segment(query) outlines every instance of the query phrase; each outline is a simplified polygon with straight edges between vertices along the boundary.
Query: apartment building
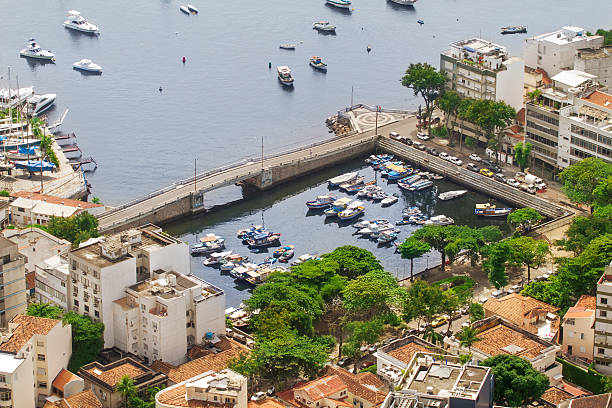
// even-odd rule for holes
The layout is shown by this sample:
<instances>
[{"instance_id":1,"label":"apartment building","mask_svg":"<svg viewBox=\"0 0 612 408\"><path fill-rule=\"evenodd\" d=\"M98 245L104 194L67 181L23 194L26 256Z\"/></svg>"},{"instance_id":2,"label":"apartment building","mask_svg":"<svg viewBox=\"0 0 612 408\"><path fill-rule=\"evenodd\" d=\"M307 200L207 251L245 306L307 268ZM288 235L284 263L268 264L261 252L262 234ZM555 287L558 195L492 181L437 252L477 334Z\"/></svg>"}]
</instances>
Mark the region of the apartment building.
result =
<instances>
[{"instance_id":1,"label":"apartment building","mask_svg":"<svg viewBox=\"0 0 612 408\"><path fill-rule=\"evenodd\" d=\"M444 350L416 336L412 335L395 341L378 349L375 353L377 370L377 375L384 380L393 385L395 385L412 360L413 356L418 352L441 354L445 354Z\"/></svg>"},{"instance_id":2,"label":"apartment building","mask_svg":"<svg viewBox=\"0 0 612 408\"><path fill-rule=\"evenodd\" d=\"M147 389L154 387L163 387L167 385L167 377L163 374L157 373L139 362L131 358L125 358L106 365L95 362L86 365L80 368L78 374L83 378L86 390L91 390L96 397L101 403L104 408L116 408L123 407L123 397L116 389L116 385L123 377L127 377L133 381L136 393L140 398L147 397Z\"/></svg>"},{"instance_id":3,"label":"apartment building","mask_svg":"<svg viewBox=\"0 0 612 408\"><path fill-rule=\"evenodd\" d=\"M558 148L558 159L557 164L559 168L564 168L582 159L589 157L596 157L612 163L612 95L596 90L575 99L573 104L564 108L560 109Z\"/></svg>"},{"instance_id":4,"label":"apartment building","mask_svg":"<svg viewBox=\"0 0 612 408\"><path fill-rule=\"evenodd\" d=\"M594 329L595 334L593 355L594 369L606 375L612 375L612 263L605 268L605 269L597 284L596 297L596 311Z\"/></svg>"},{"instance_id":5,"label":"apartment building","mask_svg":"<svg viewBox=\"0 0 612 408\"><path fill-rule=\"evenodd\" d=\"M66 256L55 255L40 262L35 265L35 298L38 303L49 303L58 306L65 310L69 310L68 297L69 275L68 261Z\"/></svg>"},{"instance_id":6,"label":"apartment building","mask_svg":"<svg viewBox=\"0 0 612 408\"><path fill-rule=\"evenodd\" d=\"M3 237L0 237L0 327L6 327L9 321L19 314L25 313L27 305L27 295L25 266L26 260L24 256L19 253L17 244Z\"/></svg>"},{"instance_id":7,"label":"apartment building","mask_svg":"<svg viewBox=\"0 0 612 408\"><path fill-rule=\"evenodd\" d=\"M574 62L574 69L588 73L597 76L600 83L602 85L609 90L612 86L612 46L606 46L599 48L584 48L576 50Z\"/></svg>"},{"instance_id":8,"label":"apartment building","mask_svg":"<svg viewBox=\"0 0 612 408\"><path fill-rule=\"evenodd\" d=\"M115 347L134 354L150 362L160 360L173 364L184 363L188 347L225 334L225 308L224 291L194 276L187 276L171 271L156 270L151 279L132 285L125 289L125 296L113 302L114 340Z\"/></svg>"},{"instance_id":9,"label":"apartment building","mask_svg":"<svg viewBox=\"0 0 612 408\"><path fill-rule=\"evenodd\" d=\"M467 364L463 365L457 356L417 352L406 369L400 381L388 395L380 408L392 408L396 407L411 408L431 407L440 408L487 408L493 406L493 390L494 386L493 375L490 368Z\"/></svg>"},{"instance_id":10,"label":"apartment building","mask_svg":"<svg viewBox=\"0 0 612 408\"><path fill-rule=\"evenodd\" d=\"M505 47L479 38L471 38L471 39L453 42L446 51L442 52L440 58L440 71L446 75L446 88L455 90L462 96L478 99L485 99L503 101L518 111L523 107L523 90L516 84L522 84L524 79L524 64L522 58L509 56Z\"/></svg>"},{"instance_id":11,"label":"apartment building","mask_svg":"<svg viewBox=\"0 0 612 408\"><path fill-rule=\"evenodd\" d=\"M563 352L570 356L576 357L585 360L590 363L593 359L594 333L594 329L596 302L596 296L583 295L573 307L569 308L564 316L562 325L563 329L562 346Z\"/></svg>"},{"instance_id":12,"label":"apartment building","mask_svg":"<svg viewBox=\"0 0 612 408\"><path fill-rule=\"evenodd\" d=\"M162 229L150 223L141 227L105 237L98 241L70 251L68 257L70 276L68 283L68 302L70 309L78 313L88 315L105 325L104 341L106 349L114 346L113 302L125 296L125 288L150 278L155 270L170 270L185 275L190 274L190 259L187 245L179 240L162 233Z\"/></svg>"},{"instance_id":13,"label":"apartment building","mask_svg":"<svg viewBox=\"0 0 612 408\"><path fill-rule=\"evenodd\" d=\"M584 49L599 49L603 46L604 38L601 36L587 36L586 32L583 28L574 26L564 26L559 30L552 32L542 34L526 39L523 45L523 56L525 65L536 69L538 68L542 69L551 77L556 75L563 70L570 70L575 68L574 64L577 50Z\"/></svg>"},{"instance_id":14,"label":"apartment building","mask_svg":"<svg viewBox=\"0 0 612 408\"><path fill-rule=\"evenodd\" d=\"M28 228L26 229L7 229L3 231L3 235L8 239L17 244L20 253L26 257L26 273L34 272L36 264L50 257L61 254L64 255L71 249L71 243L64 239L59 238L39 228Z\"/></svg>"},{"instance_id":15,"label":"apartment building","mask_svg":"<svg viewBox=\"0 0 612 408\"><path fill-rule=\"evenodd\" d=\"M248 404L247 387L247 379L243 376L229 369L225 369L218 372L211 370L202 373L180 383L173 385L158 392L155 397L155 408L209 407L212 408L216 407L223 408L227 407L242 408L247 408Z\"/></svg>"},{"instance_id":16,"label":"apartment building","mask_svg":"<svg viewBox=\"0 0 612 408\"><path fill-rule=\"evenodd\" d=\"M0 335L0 405L18 408L40 407L44 405L46 398L52 394L52 383L55 378L67 365L72 352L71 326L63 324L61 320L48 319L23 315L16 315L9 324L8 330Z\"/></svg>"}]
</instances>

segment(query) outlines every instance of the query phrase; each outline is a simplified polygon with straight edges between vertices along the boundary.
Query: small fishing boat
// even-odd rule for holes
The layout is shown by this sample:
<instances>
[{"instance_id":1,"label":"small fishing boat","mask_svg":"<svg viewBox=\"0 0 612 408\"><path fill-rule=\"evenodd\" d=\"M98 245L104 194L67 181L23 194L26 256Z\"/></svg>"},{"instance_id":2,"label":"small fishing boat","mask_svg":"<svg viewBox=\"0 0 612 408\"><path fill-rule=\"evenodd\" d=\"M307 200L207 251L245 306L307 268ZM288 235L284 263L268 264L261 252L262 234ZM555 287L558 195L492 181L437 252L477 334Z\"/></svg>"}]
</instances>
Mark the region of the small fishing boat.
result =
<instances>
[{"instance_id":1,"label":"small fishing boat","mask_svg":"<svg viewBox=\"0 0 612 408\"><path fill-rule=\"evenodd\" d=\"M96 73L102 73L102 67L88 59L83 59L74 63L73 64L73 69L89 72Z\"/></svg>"},{"instance_id":2,"label":"small fishing boat","mask_svg":"<svg viewBox=\"0 0 612 408\"><path fill-rule=\"evenodd\" d=\"M237 238L242 238L246 235L244 234L251 233L256 231L260 231L264 228L260 225L256 225L258 226L251 225L249 228L243 229L237 231Z\"/></svg>"},{"instance_id":3,"label":"small fishing boat","mask_svg":"<svg viewBox=\"0 0 612 408\"><path fill-rule=\"evenodd\" d=\"M383 244L383 245L391 242L397 239L398 237L398 233L394 231L390 231L392 232L385 232L380 235L376 240L379 244Z\"/></svg>"},{"instance_id":4,"label":"small fishing boat","mask_svg":"<svg viewBox=\"0 0 612 408\"><path fill-rule=\"evenodd\" d=\"M194 244L190 247L190 251L191 255L203 255L210 254L216 251L222 250L225 246L223 238L215 236L214 234L209 234L201 239L200 237L200 242Z\"/></svg>"},{"instance_id":5,"label":"small fishing boat","mask_svg":"<svg viewBox=\"0 0 612 408\"><path fill-rule=\"evenodd\" d=\"M28 41L28 46L20 51L20 56L28 58L43 60L50 61L55 61L55 56L52 52L42 49L36 42L33 38Z\"/></svg>"},{"instance_id":6,"label":"small fishing boat","mask_svg":"<svg viewBox=\"0 0 612 408\"><path fill-rule=\"evenodd\" d=\"M388 196L381 201L381 205L384 207L385 206L389 206L395 204L399 199L398 195L394 193L393 195Z\"/></svg>"},{"instance_id":7,"label":"small fishing boat","mask_svg":"<svg viewBox=\"0 0 612 408\"><path fill-rule=\"evenodd\" d=\"M445 201L460 197L466 194L468 190L454 190L452 191L444 192L439 194L438 197L441 200Z\"/></svg>"},{"instance_id":8,"label":"small fishing boat","mask_svg":"<svg viewBox=\"0 0 612 408\"><path fill-rule=\"evenodd\" d=\"M321 58L317 56L312 56L310 59L310 65L314 68L323 71L327 71L327 64L323 62Z\"/></svg>"},{"instance_id":9,"label":"small fishing boat","mask_svg":"<svg viewBox=\"0 0 612 408\"><path fill-rule=\"evenodd\" d=\"M450 225L454 224L454 220L451 218L444 215L437 215L439 216L434 216L424 222L425 225Z\"/></svg>"},{"instance_id":10,"label":"small fishing boat","mask_svg":"<svg viewBox=\"0 0 612 408\"><path fill-rule=\"evenodd\" d=\"M180 11L181 11L186 14L189 15L191 14L190 10L187 7L183 5L179 7Z\"/></svg>"},{"instance_id":11,"label":"small fishing boat","mask_svg":"<svg viewBox=\"0 0 612 408\"><path fill-rule=\"evenodd\" d=\"M351 5L352 4L350 0L326 0L326 3L332 6L340 8L349 9Z\"/></svg>"},{"instance_id":12,"label":"small fishing boat","mask_svg":"<svg viewBox=\"0 0 612 408\"><path fill-rule=\"evenodd\" d=\"M410 221L408 220L398 220L400 221L396 221L395 224L396 225L400 226L405 225L409 225L410 223Z\"/></svg>"},{"instance_id":13,"label":"small fishing boat","mask_svg":"<svg viewBox=\"0 0 612 408\"><path fill-rule=\"evenodd\" d=\"M198 14L199 12L199 10L194 6L190 4L187 4L187 9L193 14Z\"/></svg>"},{"instance_id":14,"label":"small fishing boat","mask_svg":"<svg viewBox=\"0 0 612 408\"><path fill-rule=\"evenodd\" d=\"M340 185L351 181L355 179L359 176L359 172L351 172L329 179L328 182L329 187L336 187Z\"/></svg>"},{"instance_id":15,"label":"small fishing boat","mask_svg":"<svg viewBox=\"0 0 612 408\"><path fill-rule=\"evenodd\" d=\"M306 202L306 206L310 209L324 209L330 207L335 200L335 197L331 195L321 195L323 196L318 196L315 200L311 200Z\"/></svg>"},{"instance_id":16,"label":"small fishing boat","mask_svg":"<svg viewBox=\"0 0 612 408\"><path fill-rule=\"evenodd\" d=\"M280 256L279 257L279 262L286 263L294 256L294 250L292 249L287 251L286 251Z\"/></svg>"},{"instance_id":17,"label":"small fishing boat","mask_svg":"<svg viewBox=\"0 0 612 408\"><path fill-rule=\"evenodd\" d=\"M296 247L293 245L288 245L277 249L273 252L273 257L277 258L281 256L286 252L294 249Z\"/></svg>"},{"instance_id":18,"label":"small fishing boat","mask_svg":"<svg viewBox=\"0 0 612 408\"><path fill-rule=\"evenodd\" d=\"M343 197L333 202L331 207L325 210L324 213L326 217L334 217L338 215L341 211L345 210L352 200L352 199L347 197Z\"/></svg>"},{"instance_id":19,"label":"small fishing boat","mask_svg":"<svg viewBox=\"0 0 612 408\"><path fill-rule=\"evenodd\" d=\"M527 28L528 27L520 25L522 26L513 26L501 27L501 34L512 34L527 33Z\"/></svg>"},{"instance_id":20,"label":"small fishing boat","mask_svg":"<svg viewBox=\"0 0 612 408\"><path fill-rule=\"evenodd\" d=\"M364 183L365 177L361 176L358 177L350 181L343 183L338 186L340 190L354 189L355 187L360 186L360 188L353 191L355 192L364 187Z\"/></svg>"},{"instance_id":21,"label":"small fishing boat","mask_svg":"<svg viewBox=\"0 0 612 408\"><path fill-rule=\"evenodd\" d=\"M272 233L270 234L264 234L256 235L251 239L247 241L249 248L261 248L278 245L280 242L280 233Z\"/></svg>"},{"instance_id":22,"label":"small fishing boat","mask_svg":"<svg viewBox=\"0 0 612 408\"><path fill-rule=\"evenodd\" d=\"M291 50L295 50L296 46L295 44L280 44L279 47L280 49Z\"/></svg>"},{"instance_id":23,"label":"small fishing boat","mask_svg":"<svg viewBox=\"0 0 612 408\"><path fill-rule=\"evenodd\" d=\"M219 252L220 253L215 252L210 254L210 257L203 261L203 265L208 266L213 266L218 264L224 259L228 257L233 253L230 249L229 251Z\"/></svg>"},{"instance_id":24,"label":"small fishing boat","mask_svg":"<svg viewBox=\"0 0 612 408\"><path fill-rule=\"evenodd\" d=\"M364 213L365 209L362 202L358 201L354 201L354 202L350 204L347 208L338 214L339 220L348 220L353 219Z\"/></svg>"},{"instance_id":25,"label":"small fishing boat","mask_svg":"<svg viewBox=\"0 0 612 408\"><path fill-rule=\"evenodd\" d=\"M409 219L413 224L422 225L426 223L428 221L429 217L423 214L422 215L414 216Z\"/></svg>"},{"instance_id":26,"label":"small fishing boat","mask_svg":"<svg viewBox=\"0 0 612 408\"><path fill-rule=\"evenodd\" d=\"M424 21L422 20L417 20L417 22L419 25L423 25L424 23Z\"/></svg>"},{"instance_id":27,"label":"small fishing boat","mask_svg":"<svg viewBox=\"0 0 612 408\"><path fill-rule=\"evenodd\" d=\"M477 215L487 217L501 217L506 216L511 213L513 209L505 207L496 207L489 203L484 204L476 204L475 213Z\"/></svg>"},{"instance_id":28,"label":"small fishing boat","mask_svg":"<svg viewBox=\"0 0 612 408\"><path fill-rule=\"evenodd\" d=\"M336 26L330 24L329 22L325 21L320 21L318 22L314 22L313 25L313 29L324 32L335 32L336 28Z\"/></svg>"},{"instance_id":29,"label":"small fishing boat","mask_svg":"<svg viewBox=\"0 0 612 408\"><path fill-rule=\"evenodd\" d=\"M278 77L279 81L285 86L293 86L294 80L294 79L291 74L291 71L288 66L279 66L277 67Z\"/></svg>"}]
</instances>

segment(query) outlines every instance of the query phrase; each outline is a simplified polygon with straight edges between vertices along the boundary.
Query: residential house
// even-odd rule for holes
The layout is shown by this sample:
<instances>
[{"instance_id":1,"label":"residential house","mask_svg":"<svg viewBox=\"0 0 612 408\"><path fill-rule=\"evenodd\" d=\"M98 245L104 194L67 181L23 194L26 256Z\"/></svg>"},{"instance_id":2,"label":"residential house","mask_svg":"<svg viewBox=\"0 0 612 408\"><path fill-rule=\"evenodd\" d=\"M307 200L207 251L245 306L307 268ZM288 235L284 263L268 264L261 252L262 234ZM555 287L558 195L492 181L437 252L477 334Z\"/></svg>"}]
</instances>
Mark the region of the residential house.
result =
<instances>
[{"instance_id":1,"label":"residential house","mask_svg":"<svg viewBox=\"0 0 612 408\"><path fill-rule=\"evenodd\" d=\"M418 352L445 354L444 350L416 336L412 335L394 341L387 345L380 348L375 352L377 371L377 375L390 384L396 384L401 377L402 372L406 369L412 360L413 356Z\"/></svg>"},{"instance_id":2,"label":"residential house","mask_svg":"<svg viewBox=\"0 0 612 408\"><path fill-rule=\"evenodd\" d=\"M562 366L555 360L557 353L561 350L559 346L541 338L534 334L515 325L509 321L498 316L492 316L474 323L472 327L476 330L477 336L480 340L472 345L471 350L474 362L479 363L490 357L502 354L514 355L525 359L531 363L534 369L548 376L550 381L551 385L559 384L562 378ZM449 351L454 354L466 354L468 350L460 346L460 341L453 336L444 339L445 344L449 347Z\"/></svg>"},{"instance_id":3,"label":"residential house","mask_svg":"<svg viewBox=\"0 0 612 408\"><path fill-rule=\"evenodd\" d=\"M605 393L607 394L602 394L582 397L564 401L559 404L557 408L612 408L612 393Z\"/></svg>"},{"instance_id":4,"label":"residential house","mask_svg":"<svg viewBox=\"0 0 612 408\"><path fill-rule=\"evenodd\" d=\"M596 307L595 328L594 349L593 353L594 369L606 375L612 375L612 280L612 263L606 266L604 272L598 281L596 293Z\"/></svg>"},{"instance_id":5,"label":"residential house","mask_svg":"<svg viewBox=\"0 0 612 408\"><path fill-rule=\"evenodd\" d=\"M3 237L0 237L0 327L6 327L8 323L17 315L25 313L27 306L27 286L25 268L26 258L19 253L17 244Z\"/></svg>"},{"instance_id":6,"label":"residential house","mask_svg":"<svg viewBox=\"0 0 612 408\"><path fill-rule=\"evenodd\" d=\"M72 352L71 326L63 324L61 320L49 319L23 315L16 315L8 325L8 330L0 335L0 383L4 383L0 392L0 401L10 401L11 405L0 404L4 406L10 406L17 408L39 407L44 405L46 398L52 394L52 382L62 370L66 368Z\"/></svg>"},{"instance_id":7,"label":"residential house","mask_svg":"<svg viewBox=\"0 0 612 408\"><path fill-rule=\"evenodd\" d=\"M596 296L583 295L578 301L574 307L569 308L563 318L562 329L563 327L562 348L564 354L586 360L589 364L593 359L594 333L594 328L596 309Z\"/></svg>"},{"instance_id":8,"label":"residential house","mask_svg":"<svg viewBox=\"0 0 612 408\"><path fill-rule=\"evenodd\" d=\"M556 338L560 325L560 319L557 313L559 308L533 298L515 293L499 298L490 298L484 303L485 317L495 316L499 316L507 320L521 328L537 335L546 340L552 340Z\"/></svg>"},{"instance_id":9,"label":"residential house","mask_svg":"<svg viewBox=\"0 0 612 408\"><path fill-rule=\"evenodd\" d=\"M55 400L46 402L43 408L103 408L102 404L91 390L86 390L68 397L55 399Z\"/></svg>"},{"instance_id":10,"label":"residential house","mask_svg":"<svg viewBox=\"0 0 612 408\"><path fill-rule=\"evenodd\" d=\"M66 398L76 394L81 393L84 389L84 380L76 375L65 369L62 369L58 375L54 378L52 385L52 393L60 398Z\"/></svg>"},{"instance_id":11,"label":"residential house","mask_svg":"<svg viewBox=\"0 0 612 408\"><path fill-rule=\"evenodd\" d=\"M136 394L142 398L147 396L147 390L152 387L159 387L167 385L167 377L163 374L154 371L138 361L131 358L125 358L107 365L103 365L97 362L94 362L81 367L78 373L84 380L85 388L92 391L104 408L117 408L123 406L123 399L120 393L116 391L116 387L123 377L127 377L133 381L136 392Z\"/></svg>"},{"instance_id":12,"label":"residential house","mask_svg":"<svg viewBox=\"0 0 612 408\"><path fill-rule=\"evenodd\" d=\"M37 224L46 225L52 216L66 218L76 215L82 212L88 212L93 215L99 215L105 211L104 205L69 199L42 194L22 191L13 193L11 196L16 199L10 203L10 218L12 223L18 225Z\"/></svg>"},{"instance_id":13,"label":"residential house","mask_svg":"<svg viewBox=\"0 0 612 408\"><path fill-rule=\"evenodd\" d=\"M155 397L155 408L209 407L212 408L216 407L223 408L231 407L238 408L247 408L248 404L247 387L247 378L229 369L218 371L210 370L164 389L158 392Z\"/></svg>"}]
</instances>

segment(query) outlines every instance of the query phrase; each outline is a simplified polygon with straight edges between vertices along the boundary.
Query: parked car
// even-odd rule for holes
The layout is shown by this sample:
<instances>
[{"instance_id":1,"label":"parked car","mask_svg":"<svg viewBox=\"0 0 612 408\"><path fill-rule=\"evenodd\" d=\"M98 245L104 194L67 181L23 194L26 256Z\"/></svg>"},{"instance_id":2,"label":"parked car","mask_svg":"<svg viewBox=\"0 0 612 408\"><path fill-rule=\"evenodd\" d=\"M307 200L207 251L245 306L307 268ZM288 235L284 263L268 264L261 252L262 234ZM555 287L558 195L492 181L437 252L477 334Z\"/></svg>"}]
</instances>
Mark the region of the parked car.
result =
<instances>
[{"instance_id":1,"label":"parked car","mask_svg":"<svg viewBox=\"0 0 612 408\"><path fill-rule=\"evenodd\" d=\"M500 182L505 183L506 181L506 176L504 174L500 173L496 173L494 176L494 179Z\"/></svg>"},{"instance_id":2,"label":"parked car","mask_svg":"<svg viewBox=\"0 0 612 408\"><path fill-rule=\"evenodd\" d=\"M427 153L432 154L433 154L433 151L434 149L430 147L427 147L426 150Z\"/></svg>"},{"instance_id":3,"label":"parked car","mask_svg":"<svg viewBox=\"0 0 612 408\"><path fill-rule=\"evenodd\" d=\"M435 156L439 156L439 153L441 153L434 148L431 149L431 154Z\"/></svg>"},{"instance_id":4,"label":"parked car","mask_svg":"<svg viewBox=\"0 0 612 408\"><path fill-rule=\"evenodd\" d=\"M507 293L503 290L497 290L493 292L492 293L492 297L497 298L504 296Z\"/></svg>"},{"instance_id":5,"label":"parked car","mask_svg":"<svg viewBox=\"0 0 612 408\"><path fill-rule=\"evenodd\" d=\"M516 180L512 178L506 180L506 183L511 186L517 188L520 186L520 183Z\"/></svg>"},{"instance_id":6,"label":"parked car","mask_svg":"<svg viewBox=\"0 0 612 408\"><path fill-rule=\"evenodd\" d=\"M412 139L411 139L407 137L403 137L401 141L401 142L406 144L410 146L410 145L414 144L413 143Z\"/></svg>"},{"instance_id":7,"label":"parked car","mask_svg":"<svg viewBox=\"0 0 612 408\"><path fill-rule=\"evenodd\" d=\"M448 153L444 152L440 152L439 155L439 157L445 160L448 160L450 156L449 157Z\"/></svg>"},{"instance_id":8,"label":"parked car","mask_svg":"<svg viewBox=\"0 0 612 408\"><path fill-rule=\"evenodd\" d=\"M390 138L394 140L400 141L402 140L402 136L399 133L395 132L390 132L389 135Z\"/></svg>"},{"instance_id":9,"label":"parked car","mask_svg":"<svg viewBox=\"0 0 612 408\"><path fill-rule=\"evenodd\" d=\"M470 154L469 158L474 161L478 162L482 161L482 158L478 155L474 153L473 153L471 154Z\"/></svg>"},{"instance_id":10,"label":"parked car","mask_svg":"<svg viewBox=\"0 0 612 408\"><path fill-rule=\"evenodd\" d=\"M417 138L421 140L429 140L430 138L429 136L422 132L418 132L417 134Z\"/></svg>"},{"instance_id":11,"label":"parked car","mask_svg":"<svg viewBox=\"0 0 612 408\"><path fill-rule=\"evenodd\" d=\"M487 177L491 177L495 174L492 171L486 168L484 168L480 170L479 173Z\"/></svg>"},{"instance_id":12,"label":"parked car","mask_svg":"<svg viewBox=\"0 0 612 408\"><path fill-rule=\"evenodd\" d=\"M534 185L530 184L520 184L520 188L521 190L531 194L536 194L536 189Z\"/></svg>"},{"instance_id":13,"label":"parked car","mask_svg":"<svg viewBox=\"0 0 612 408\"><path fill-rule=\"evenodd\" d=\"M435 328L439 327L447 323L448 323L448 318L444 316L439 316L432 321L431 326Z\"/></svg>"},{"instance_id":14,"label":"parked car","mask_svg":"<svg viewBox=\"0 0 612 408\"><path fill-rule=\"evenodd\" d=\"M482 304L486 303L486 302L488 299L488 297L484 296L486 297L483 297L479 299L479 303Z\"/></svg>"},{"instance_id":15,"label":"parked car","mask_svg":"<svg viewBox=\"0 0 612 408\"><path fill-rule=\"evenodd\" d=\"M350 359L345 357L339 360L338 360L337 364L342 367L346 366L350 361Z\"/></svg>"},{"instance_id":16,"label":"parked car","mask_svg":"<svg viewBox=\"0 0 612 408\"><path fill-rule=\"evenodd\" d=\"M454 156L451 156L449 159L450 162L458 166L460 166L464 163L460 159Z\"/></svg>"},{"instance_id":17,"label":"parked car","mask_svg":"<svg viewBox=\"0 0 612 408\"><path fill-rule=\"evenodd\" d=\"M375 362L371 361L367 361L361 364L361 369L364 369L369 367L375 364Z\"/></svg>"},{"instance_id":18,"label":"parked car","mask_svg":"<svg viewBox=\"0 0 612 408\"><path fill-rule=\"evenodd\" d=\"M471 171L478 172L480 171L480 168L474 164L472 163L468 163L466 167L467 169Z\"/></svg>"},{"instance_id":19,"label":"parked car","mask_svg":"<svg viewBox=\"0 0 612 408\"><path fill-rule=\"evenodd\" d=\"M262 400L266 398L266 393L264 392L258 392L251 396L251 400L254 401L258 401Z\"/></svg>"},{"instance_id":20,"label":"parked car","mask_svg":"<svg viewBox=\"0 0 612 408\"><path fill-rule=\"evenodd\" d=\"M494 162L490 160L482 160L482 165L495 173L501 173L502 171L502 169Z\"/></svg>"},{"instance_id":21,"label":"parked car","mask_svg":"<svg viewBox=\"0 0 612 408\"><path fill-rule=\"evenodd\" d=\"M416 141L413 143L413 147L414 147L419 150L425 150L425 145L424 145L421 143Z\"/></svg>"}]
</instances>

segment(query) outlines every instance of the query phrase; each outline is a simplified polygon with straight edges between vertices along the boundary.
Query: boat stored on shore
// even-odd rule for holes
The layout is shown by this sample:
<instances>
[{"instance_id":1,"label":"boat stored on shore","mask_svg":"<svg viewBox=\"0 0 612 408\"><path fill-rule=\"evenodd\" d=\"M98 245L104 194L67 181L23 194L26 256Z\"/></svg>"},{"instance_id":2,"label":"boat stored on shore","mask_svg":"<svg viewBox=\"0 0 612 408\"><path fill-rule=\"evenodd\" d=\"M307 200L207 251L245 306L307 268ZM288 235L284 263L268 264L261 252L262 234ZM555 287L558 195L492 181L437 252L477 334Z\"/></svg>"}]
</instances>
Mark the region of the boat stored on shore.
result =
<instances>
[{"instance_id":1,"label":"boat stored on shore","mask_svg":"<svg viewBox=\"0 0 612 408\"><path fill-rule=\"evenodd\" d=\"M278 78L281 83L285 86L293 86L294 80L294 78L292 77L290 68L287 66L278 66L277 68Z\"/></svg>"},{"instance_id":2,"label":"boat stored on shore","mask_svg":"<svg viewBox=\"0 0 612 408\"><path fill-rule=\"evenodd\" d=\"M468 190L454 190L452 191L444 192L439 194L438 197L441 200L445 201L460 197L466 194Z\"/></svg>"}]
</instances>

